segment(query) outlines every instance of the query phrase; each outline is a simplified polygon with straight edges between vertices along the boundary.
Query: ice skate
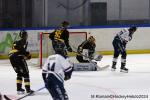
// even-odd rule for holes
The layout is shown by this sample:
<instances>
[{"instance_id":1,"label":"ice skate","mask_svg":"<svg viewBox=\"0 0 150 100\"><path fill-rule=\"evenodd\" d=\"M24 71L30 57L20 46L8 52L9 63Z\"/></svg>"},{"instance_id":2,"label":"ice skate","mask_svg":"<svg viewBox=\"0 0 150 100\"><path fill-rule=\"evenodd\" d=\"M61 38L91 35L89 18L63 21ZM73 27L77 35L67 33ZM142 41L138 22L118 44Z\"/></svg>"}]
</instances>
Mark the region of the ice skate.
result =
<instances>
[{"instance_id":1,"label":"ice skate","mask_svg":"<svg viewBox=\"0 0 150 100\"><path fill-rule=\"evenodd\" d=\"M120 72L128 73L128 69L124 67L125 68L122 68L121 67Z\"/></svg>"},{"instance_id":2,"label":"ice skate","mask_svg":"<svg viewBox=\"0 0 150 100\"><path fill-rule=\"evenodd\" d=\"M27 90L26 92L31 94L35 92L32 90Z\"/></svg>"},{"instance_id":3,"label":"ice skate","mask_svg":"<svg viewBox=\"0 0 150 100\"><path fill-rule=\"evenodd\" d=\"M115 71L116 70L116 66L112 65L111 70L111 71Z\"/></svg>"},{"instance_id":4,"label":"ice skate","mask_svg":"<svg viewBox=\"0 0 150 100\"><path fill-rule=\"evenodd\" d=\"M17 92L18 95L21 95L25 93L25 90L21 88L22 89L18 89Z\"/></svg>"},{"instance_id":5,"label":"ice skate","mask_svg":"<svg viewBox=\"0 0 150 100\"><path fill-rule=\"evenodd\" d=\"M111 71L115 71L116 70L116 66L117 62L113 61L112 64Z\"/></svg>"}]
</instances>

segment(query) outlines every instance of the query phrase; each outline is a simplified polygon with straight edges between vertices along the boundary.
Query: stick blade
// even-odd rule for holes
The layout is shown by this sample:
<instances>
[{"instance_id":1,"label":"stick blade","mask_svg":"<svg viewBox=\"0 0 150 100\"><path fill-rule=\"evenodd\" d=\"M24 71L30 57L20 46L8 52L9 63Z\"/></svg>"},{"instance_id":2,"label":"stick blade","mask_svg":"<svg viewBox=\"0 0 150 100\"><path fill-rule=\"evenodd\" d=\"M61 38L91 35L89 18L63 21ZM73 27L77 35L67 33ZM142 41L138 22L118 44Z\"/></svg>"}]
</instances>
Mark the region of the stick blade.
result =
<instances>
[{"instance_id":1,"label":"stick blade","mask_svg":"<svg viewBox=\"0 0 150 100\"><path fill-rule=\"evenodd\" d=\"M5 100L17 100L17 97L10 95L4 95Z\"/></svg>"},{"instance_id":2,"label":"stick blade","mask_svg":"<svg viewBox=\"0 0 150 100\"><path fill-rule=\"evenodd\" d=\"M97 71L101 71L106 69L110 67L110 65L104 65L106 66L99 67L98 66Z\"/></svg>"}]
</instances>

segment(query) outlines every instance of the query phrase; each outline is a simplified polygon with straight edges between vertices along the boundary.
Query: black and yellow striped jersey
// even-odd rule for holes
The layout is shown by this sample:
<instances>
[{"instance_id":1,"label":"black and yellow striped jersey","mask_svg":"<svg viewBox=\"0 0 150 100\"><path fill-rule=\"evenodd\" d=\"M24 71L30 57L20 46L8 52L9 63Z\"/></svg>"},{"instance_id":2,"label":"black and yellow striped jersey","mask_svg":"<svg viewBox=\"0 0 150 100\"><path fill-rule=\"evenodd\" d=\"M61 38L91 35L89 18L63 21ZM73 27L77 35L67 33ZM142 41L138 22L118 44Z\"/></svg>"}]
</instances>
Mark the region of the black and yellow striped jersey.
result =
<instances>
[{"instance_id":1,"label":"black and yellow striped jersey","mask_svg":"<svg viewBox=\"0 0 150 100\"><path fill-rule=\"evenodd\" d=\"M12 50L10 50L9 54L15 54L25 56L26 56L30 53L27 51L28 42L22 39L18 41L15 41L12 45Z\"/></svg>"},{"instance_id":2,"label":"black and yellow striped jersey","mask_svg":"<svg viewBox=\"0 0 150 100\"><path fill-rule=\"evenodd\" d=\"M57 29L49 35L49 38L52 40L56 39L57 40L64 42L67 47L69 47L69 33L67 29L65 28L60 28L58 29Z\"/></svg>"},{"instance_id":3,"label":"black and yellow striped jersey","mask_svg":"<svg viewBox=\"0 0 150 100\"><path fill-rule=\"evenodd\" d=\"M87 40L83 42L78 46L78 50L76 50L80 53L84 52L83 51L83 49L88 49L89 53L89 55L93 54L95 52L96 44Z\"/></svg>"}]
</instances>

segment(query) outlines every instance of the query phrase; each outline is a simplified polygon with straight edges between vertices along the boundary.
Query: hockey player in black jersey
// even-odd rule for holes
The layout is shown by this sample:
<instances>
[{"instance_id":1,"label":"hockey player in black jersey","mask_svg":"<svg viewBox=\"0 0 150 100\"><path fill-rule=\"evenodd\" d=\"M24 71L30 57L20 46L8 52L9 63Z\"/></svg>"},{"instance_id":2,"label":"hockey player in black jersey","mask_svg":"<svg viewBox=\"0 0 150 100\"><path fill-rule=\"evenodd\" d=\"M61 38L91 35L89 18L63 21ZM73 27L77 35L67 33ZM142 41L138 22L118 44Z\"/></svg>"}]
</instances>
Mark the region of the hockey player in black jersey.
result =
<instances>
[{"instance_id":1,"label":"hockey player in black jersey","mask_svg":"<svg viewBox=\"0 0 150 100\"><path fill-rule=\"evenodd\" d=\"M78 51L77 49L78 55L77 53L76 59L80 62L84 63L88 63L89 61L89 57L91 61L94 57L94 55L93 55L95 51L96 44L95 43L95 38L92 36L91 36L88 38L89 39L83 42L82 43L82 44L78 46ZM86 55L88 57L85 57ZM82 53L83 55L81 55ZM83 56L84 54L85 56Z\"/></svg>"},{"instance_id":2,"label":"hockey player in black jersey","mask_svg":"<svg viewBox=\"0 0 150 100\"><path fill-rule=\"evenodd\" d=\"M57 48L58 43L63 42L66 46L68 51L71 52L72 52L72 49L70 45L69 44L69 33L67 29L68 25L69 27L69 22L65 21L61 23L61 27L60 27L54 31L55 32L50 33L49 37L52 41L52 45L55 51L56 51L55 48ZM67 51L66 54L67 56Z\"/></svg>"},{"instance_id":3,"label":"hockey player in black jersey","mask_svg":"<svg viewBox=\"0 0 150 100\"><path fill-rule=\"evenodd\" d=\"M31 54L26 50L28 45L27 39L28 37L28 35L26 31L20 31L20 33L19 34L21 39L17 41L14 42L12 46L12 50L9 53L9 57L11 64L13 68L17 74L16 82L17 88L17 92L18 94L22 94L26 91L22 88L22 82L24 78L24 80L25 88L27 93L30 93L34 91L30 89L30 80L28 66L26 62L27 59L31 59Z\"/></svg>"},{"instance_id":4,"label":"hockey player in black jersey","mask_svg":"<svg viewBox=\"0 0 150 100\"><path fill-rule=\"evenodd\" d=\"M126 28L121 30L114 38L113 42L112 42L114 49L114 53L112 65L112 71L115 71L116 69L117 60L120 53L122 55L121 58L121 66L120 71L122 72L126 72L127 74L128 70L125 66L126 64L126 55L127 57L126 48L126 44L130 41L132 40L132 36L133 34L137 29L137 27L131 27L128 29Z\"/></svg>"},{"instance_id":5,"label":"hockey player in black jersey","mask_svg":"<svg viewBox=\"0 0 150 100\"><path fill-rule=\"evenodd\" d=\"M101 67L97 64L100 60L101 62L102 56L103 55L95 55L95 49L96 45L95 42L95 38L92 36L91 36L86 40L84 41L78 46L76 58L79 62L80 63L74 63L74 70L79 71L96 71L101 69Z\"/></svg>"}]
</instances>

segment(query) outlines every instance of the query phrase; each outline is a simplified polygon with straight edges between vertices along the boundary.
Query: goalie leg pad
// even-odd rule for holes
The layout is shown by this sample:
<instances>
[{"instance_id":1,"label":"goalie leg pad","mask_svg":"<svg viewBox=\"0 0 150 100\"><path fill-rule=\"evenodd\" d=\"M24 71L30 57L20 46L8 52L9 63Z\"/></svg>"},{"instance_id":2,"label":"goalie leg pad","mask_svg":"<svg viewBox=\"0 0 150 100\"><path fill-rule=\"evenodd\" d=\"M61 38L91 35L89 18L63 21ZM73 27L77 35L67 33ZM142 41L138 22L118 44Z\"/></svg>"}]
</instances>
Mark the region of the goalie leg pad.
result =
<instances>
[{"instance_id":1,"label":"goalie leg pad","mask_svg":"<svg viewBox=\"0 0 150 100\"><path fill-rule=\"evenodd\" d=\"M74 63L74 71L96 71L97 69L95 64L91 63Z\"/></svg>"}]
</instances>

